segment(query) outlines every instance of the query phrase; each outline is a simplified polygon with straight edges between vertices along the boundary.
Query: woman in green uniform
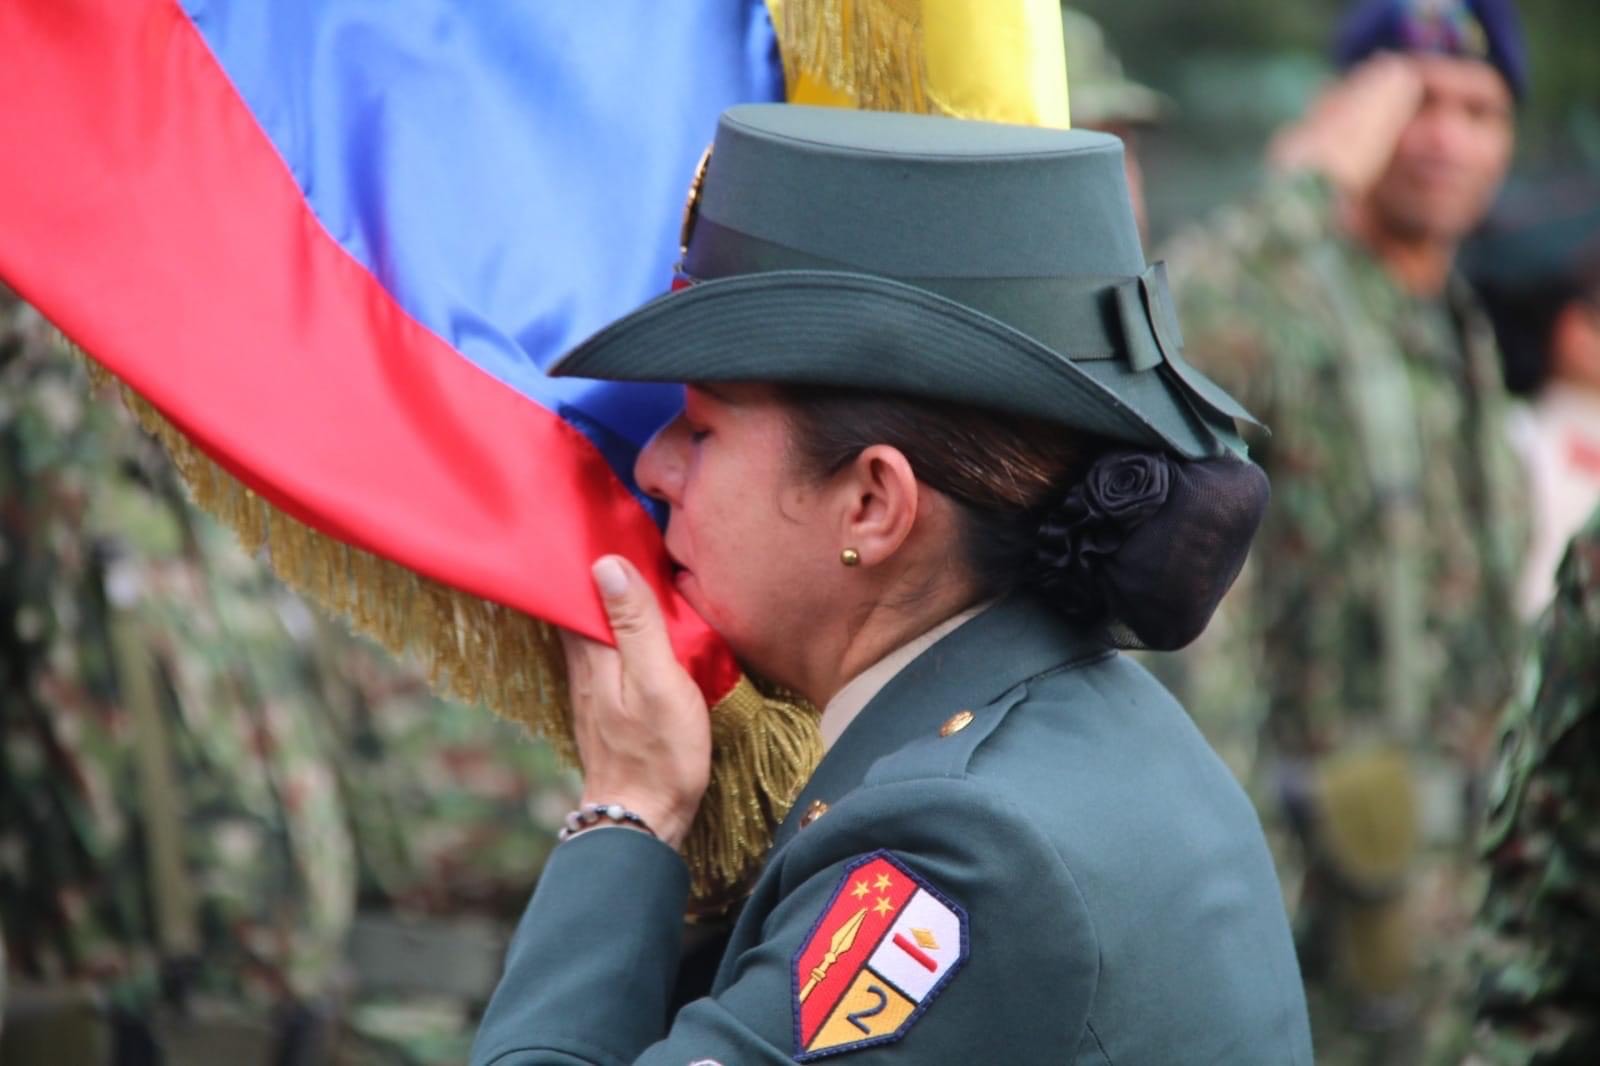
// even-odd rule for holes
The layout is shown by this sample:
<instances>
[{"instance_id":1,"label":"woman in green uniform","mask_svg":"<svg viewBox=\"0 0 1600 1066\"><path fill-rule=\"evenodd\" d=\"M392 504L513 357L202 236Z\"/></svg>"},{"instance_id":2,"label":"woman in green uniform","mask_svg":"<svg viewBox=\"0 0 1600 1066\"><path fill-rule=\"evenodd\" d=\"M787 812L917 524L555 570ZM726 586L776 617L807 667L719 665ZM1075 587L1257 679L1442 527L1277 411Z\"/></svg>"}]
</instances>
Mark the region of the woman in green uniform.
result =
<instances>
[{"instance_id":1,"label":"woman in green uniform","mask_svg":"<svg viewBox=\"0 0 1600 1066\"><path fill-rule=\"evenodd\" d=\"M743 1064L828 1059L864 1063L1311 1063L1301 983L1272 866L1251 805L1176 703L1117 647L1175 648L1195 638L1238 571L1267 499L1265 477L1243 458L1233 421L1249 415L1185 363L1161 268L1144 264L1116 140L1103 135L839 110L754 105L722 119L682 268L689 284L592 337L556 368L564 376L688 382L686 409L640 455L637 482L671 509L665 536L679 590L754 671L821 706L825 758L798 798L733 929L708 995L671 1011L689 877L677 851L706 790L710 746L706 704L671 652L656 604L635 570L610 556L593 568L618 646L569 639L566 650L586 794L531 901L473 1051L475 1063Z\"/></svg>"}]
</instances>

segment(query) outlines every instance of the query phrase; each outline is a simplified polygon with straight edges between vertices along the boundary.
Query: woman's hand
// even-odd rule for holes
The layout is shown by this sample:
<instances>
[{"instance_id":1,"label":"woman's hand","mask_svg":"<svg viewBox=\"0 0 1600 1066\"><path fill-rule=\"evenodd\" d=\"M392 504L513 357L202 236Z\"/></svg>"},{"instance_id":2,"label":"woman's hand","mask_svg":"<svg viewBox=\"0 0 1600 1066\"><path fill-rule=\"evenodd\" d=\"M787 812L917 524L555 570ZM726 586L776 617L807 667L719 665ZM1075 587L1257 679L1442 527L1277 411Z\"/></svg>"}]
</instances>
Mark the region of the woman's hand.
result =
<instances>
[{"instance_id":1,"label":"woman's hand","mask_svg":"<svg viewBox=\"0 0 1600 1066\"><path fill-rule=\"evenodd\" d=\"M637 813L664 842L679 849L696 814L710 776L710 728L708 708L698 686L674 657L661 612L652 590L630 563L614 555L597 560L591 570L614 633L616 648L561 630L573 710L573 729L584 773L583 803L619 804Z\"/></svg>"}]
</instances>

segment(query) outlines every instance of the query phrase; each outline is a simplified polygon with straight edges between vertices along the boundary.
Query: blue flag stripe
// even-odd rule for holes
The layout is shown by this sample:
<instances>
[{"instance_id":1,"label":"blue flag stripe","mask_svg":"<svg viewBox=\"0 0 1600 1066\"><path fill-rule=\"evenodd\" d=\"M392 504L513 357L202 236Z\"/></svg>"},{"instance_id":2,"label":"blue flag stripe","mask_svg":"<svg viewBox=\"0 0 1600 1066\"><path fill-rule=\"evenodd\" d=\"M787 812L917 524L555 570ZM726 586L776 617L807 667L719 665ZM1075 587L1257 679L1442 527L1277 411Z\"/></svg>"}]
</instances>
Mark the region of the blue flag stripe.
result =
<instances>
[{"instance_id":1,"label":"blue flag stripe","mask_svg":"<svg viewBox=\"0 0 1600 1066\"><path fill-rule=\"evenodd\" d=\"M771 23L762 0L606 0L540 3L358 0L184 0L186 10L292 173L324 227L416 318L485 372L580 426L629 481L632 453L682 402L678 388L547 379L542 368L598 328L667 289L684 191L721 110L737 102L782 99L782 75Z\"/></svg>"}]
</instances>

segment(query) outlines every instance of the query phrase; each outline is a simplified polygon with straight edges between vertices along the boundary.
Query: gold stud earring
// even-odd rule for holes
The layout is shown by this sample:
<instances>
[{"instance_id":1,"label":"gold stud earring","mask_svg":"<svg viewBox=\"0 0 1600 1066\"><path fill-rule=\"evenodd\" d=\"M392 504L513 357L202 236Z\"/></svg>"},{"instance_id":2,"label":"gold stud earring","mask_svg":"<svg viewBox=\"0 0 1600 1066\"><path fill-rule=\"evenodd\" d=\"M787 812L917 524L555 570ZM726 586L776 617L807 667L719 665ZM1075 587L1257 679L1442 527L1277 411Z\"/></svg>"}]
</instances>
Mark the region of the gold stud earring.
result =
<instances>
[{"instance_id":1,"label":"gold stud earring","mask_svg":"<svg viewBox=\"0 0 1600 1066\"><path fill-rule=\"evenodd\" d=\"M840 554L840 559L843 565L847 567L857 567L861 561L859 553L855 548L844 548Z\"/></svg>"}]
</instances>

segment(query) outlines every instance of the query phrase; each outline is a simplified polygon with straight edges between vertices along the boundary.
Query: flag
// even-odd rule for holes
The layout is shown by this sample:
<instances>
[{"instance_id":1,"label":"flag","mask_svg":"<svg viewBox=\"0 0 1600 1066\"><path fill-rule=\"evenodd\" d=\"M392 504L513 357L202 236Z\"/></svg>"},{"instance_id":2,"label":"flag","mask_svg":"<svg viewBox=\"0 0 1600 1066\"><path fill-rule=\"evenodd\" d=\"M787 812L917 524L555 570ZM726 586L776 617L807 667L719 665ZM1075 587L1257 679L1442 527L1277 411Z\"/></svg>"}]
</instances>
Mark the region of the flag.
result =
<instances>
[{"instance_id":1,"label":"flag","mask_svg":"<svg viewBox=\"0 0 1600 1066\"><path fill-rule=\"evenodd\" d=\"M813 718L793 701L763 697L743 678L729 649L674 591L653 508L632 483L633 456L681 404L681 388L549 379L542 369L588 334L669 288L684 194L719 113L732 103L784 98L783 39L795 41L794 76L815 87L841 71L858 92L821 101L1038 122L1066 116L1058 21L1038 18L1042 0L859 0L844 31L830 35L842 0L785 0L778 26L762 0L607 0L593 3L430 0L8 0L0 15L0 276L125 386L125 396L166 445L201 504L225 520L287 580L389 645L417 653L453 693L525 722L573 756L555 626L610 639L587 565L602 553L626 554L655 587L675 650L713 706L713 781L685 850L704 901L741 882L820 753ZM863 42L896 42L862 75Z\"/></svg>"},{"instance_id":2,"label":"flag","mask_svg":"<svg viewBox=\"0 0 1600 1066\"><path fill-rule=\"evenodd\" d=\"M789 101L796 103L924 113L1017 124L1062 127L1070 126L1066 65L1059 0L768 0L780 37Z\"/></svg>"},{"instance_id":3,"label":"flag","mask_svg":"<svg viewBox=\"0 0 1600 1066\"><path fill-rule=\"evenodd\" d=\"M613 0L600 4L353 0L13 0L0 8L0 276L121 382L178 461L201 502L270 554L278 572L393 645L412 645L459 694L531 723L571 753L560 692L559 651L547 622L609 640L587 564L608 551L628 555L654 583L675 648L713 705L735 693L741 676L729 650L673 590L656 522L630 481L633 454L680 405L679 388L552 380L541 368L593 331L669 287L685 190L722 109L735 103L783 96L772 22L760 0ZM802 745L791 772L808 773L815 745ZM746 823L771 821L775 811L747 803Z\"/></svg>"}]
</instances>

